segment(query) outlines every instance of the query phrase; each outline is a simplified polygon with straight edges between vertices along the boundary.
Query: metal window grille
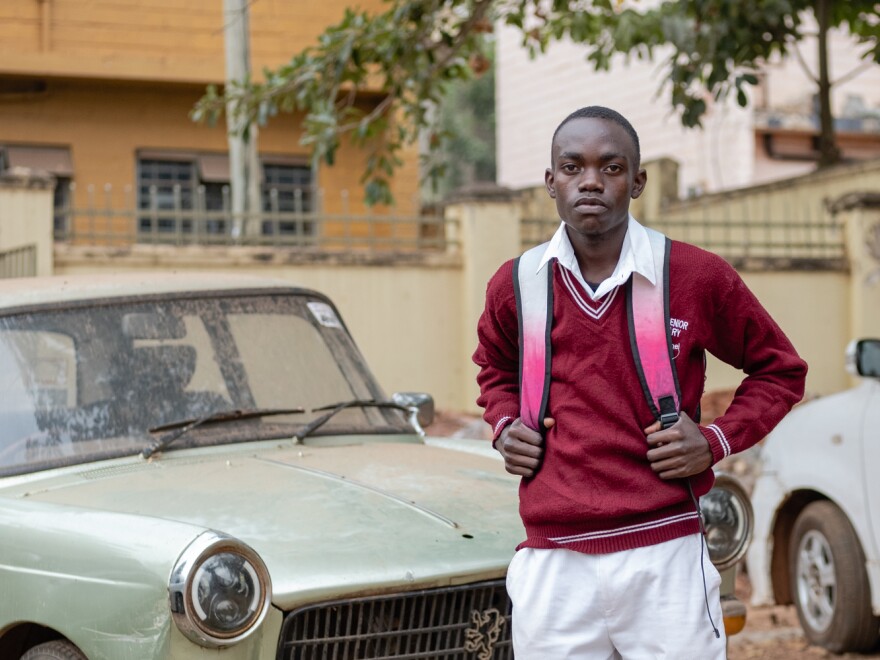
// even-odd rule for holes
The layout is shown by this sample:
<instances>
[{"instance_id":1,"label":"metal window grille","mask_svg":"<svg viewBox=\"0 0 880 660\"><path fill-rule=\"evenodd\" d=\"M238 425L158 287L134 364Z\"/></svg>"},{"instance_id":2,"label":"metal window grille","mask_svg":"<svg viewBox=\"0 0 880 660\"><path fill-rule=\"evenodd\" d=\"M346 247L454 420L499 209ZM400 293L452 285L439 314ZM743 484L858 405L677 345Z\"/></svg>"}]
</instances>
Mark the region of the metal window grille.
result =
<instances>
[{"instance_id":1,"label":"metal window grille","mask_svg":"<svg viewBox=\"0 0 880 660\"><path fill-rule=\"evenodd\" d=\"M312 184L313 175L310 167L299 165L286 165L264 164L263 169L264 180L262 189L263 211L268 214L268 218L262 222L262 234L267 235L275 234L288 235L315 235L315 224L304 215L315 211L314 190Z\"/></svg>"},{"instance_id":2,"label":"metal window grille","mask_svg":"<svg viewBox=\"0 0 880 660\"><path fill-rule=\"evenodd\" d=\"M141 159L138 163L138 208L147 212L138 217L138 232L146 234L166 234L187 233L192 231L192 219L180 217L179 212L191 210L193 206L193 194L196 183L194 163L185 161L166 161L147 159Z\"/></svg>"},{"instance_id":3,"label":"metal window grille","mask_svg":"<svg viewBox=\"0 0 880 660\"><path fill-rule=\"evenodd\" d=\"M476 660L513 660L510 619L511 607L503 579L476 584L338 601L305 607L289 613L285 617L277 658L281 660Z\"/></svg>"}]
</instances>

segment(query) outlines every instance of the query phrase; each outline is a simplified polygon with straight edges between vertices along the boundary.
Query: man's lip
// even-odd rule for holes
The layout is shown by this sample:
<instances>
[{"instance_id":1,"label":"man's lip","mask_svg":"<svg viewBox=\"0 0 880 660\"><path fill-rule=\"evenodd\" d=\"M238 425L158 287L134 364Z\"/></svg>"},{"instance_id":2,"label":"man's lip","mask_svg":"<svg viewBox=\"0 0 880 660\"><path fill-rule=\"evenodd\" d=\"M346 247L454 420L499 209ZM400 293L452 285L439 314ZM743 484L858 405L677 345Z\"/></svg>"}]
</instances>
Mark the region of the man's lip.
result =
<instances>
[{"instance_id":1,"label":"man's lip","mask_svg":"<svg viewBox=\"0 0 880 660\"><path fill-rule=\"evenodd\" d=\"M578 198L575 203L575 207L599 207L606 208L606 205L600 200L596 198Z\"/></svg>"}]
</instances>

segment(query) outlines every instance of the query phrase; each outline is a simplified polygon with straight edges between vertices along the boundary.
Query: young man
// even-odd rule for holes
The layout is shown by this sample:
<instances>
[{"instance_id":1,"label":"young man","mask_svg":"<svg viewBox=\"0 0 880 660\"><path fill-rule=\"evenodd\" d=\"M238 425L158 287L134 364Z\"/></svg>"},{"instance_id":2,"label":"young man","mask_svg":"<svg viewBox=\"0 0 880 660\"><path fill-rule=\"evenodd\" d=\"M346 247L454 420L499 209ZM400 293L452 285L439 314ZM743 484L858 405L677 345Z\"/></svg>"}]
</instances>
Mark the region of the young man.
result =
<instances>
[{"instance_id":1,"label":"young man","mask_svg":"<svg viewBox=\"0 0 880 660\"><path fill-rule=\"evenodd\" d=\"M520 334L515 277L537 277L533 263L530 272L516 276L513 262L505 263L489 281L485 309L478 326L479 400L509 472L522 476L519 507L527 534L509 567L508 588L514 606L513 635L516 660L676 658L706 660L726 657L718 589L720 578L703 550L696 500L713 486L712 465L724 457L747 448L765 436L803 395L806 364L737 274L723 259L690 245L673 241L668 251L669 348L680 391L677 422L664 429L648 402L631 344L627 281L637 277L661 287L655 267L656 239L629 214L629 200L642 194L647 176L640 167L639 138L629 122L615 111L593 105L574 112L557 127L544 182L563 222L536 262L551 286L549 388L545 397L546 415L529 428L520 391ZM704 384L706 350L746 373L727 412L708 427L698 425L698 407Z\"/></svg>"}]
</instances>

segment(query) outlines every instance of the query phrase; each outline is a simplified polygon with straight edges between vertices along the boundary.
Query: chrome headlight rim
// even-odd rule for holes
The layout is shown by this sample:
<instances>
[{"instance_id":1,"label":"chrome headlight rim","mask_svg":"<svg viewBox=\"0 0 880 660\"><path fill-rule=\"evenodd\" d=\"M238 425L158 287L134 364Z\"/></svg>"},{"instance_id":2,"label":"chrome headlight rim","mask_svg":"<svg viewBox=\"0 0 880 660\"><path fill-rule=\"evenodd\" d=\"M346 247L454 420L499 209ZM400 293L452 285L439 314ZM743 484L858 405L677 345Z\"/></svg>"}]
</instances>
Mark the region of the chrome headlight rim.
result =
<instances>
[{"instance_id":1,"label":"chrome headlight rim","mask_svg":"<svg viewBox=\"0 0 880 660\"><path fill-rule=\"evenodd\" d=\"M750 499L740 480L731 474L724 472L716 472L716 478L713 490L727 491L739 504L744 520L742 521L743 531L742 537L738 539L738 543L735 550L719 560L712 559L713 564L718 571L723 571L733 566L743 559L748 550L753 536L754 514ZM712 526L710 521L704 521L707 537Z\"/></svg>"},{"instance_id":2,"label":"chrome headlight rim","mask_svg":"<svg viewBox=\"0 0 880 660\"><path fill-rule=\"evenodd\" d=\"M219 648L231 646L244 640L257 630L268 613L271 600L271 583L268 570L259 555L248 545L233 537L213 531L207 531L198 536L181 554L172 570L168 588L172 617L179 630L190 640L207 648ZM243 624L233 631L215 630L203 624L197 613L200 608L193 600L193 587L195 579L207 561L224 553L234 554L244 559L251 568L248 572L256 578L259 588L255 612Z\"/></svg>"}]
</instances>

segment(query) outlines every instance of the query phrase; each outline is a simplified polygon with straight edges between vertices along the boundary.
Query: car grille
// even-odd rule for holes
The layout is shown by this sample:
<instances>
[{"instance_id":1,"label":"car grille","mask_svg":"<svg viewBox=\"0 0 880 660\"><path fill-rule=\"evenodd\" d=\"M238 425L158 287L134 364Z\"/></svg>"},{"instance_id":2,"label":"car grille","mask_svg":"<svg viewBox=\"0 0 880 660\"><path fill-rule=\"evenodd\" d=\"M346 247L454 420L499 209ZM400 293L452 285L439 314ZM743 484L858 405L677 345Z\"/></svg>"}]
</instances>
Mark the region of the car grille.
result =
<instances>
[{"instance_id":1,"label":"car grille","mask_svg":"<svg viewBox=\"0 0 880 660\"><path fill-rule=\"evenodd\" d=\"M324 660L445 659L512 660L510 616L511 608L503 580L468 585L338 601L305 607L286 614L277 660Z\"/></svg>"}]
</instances>

